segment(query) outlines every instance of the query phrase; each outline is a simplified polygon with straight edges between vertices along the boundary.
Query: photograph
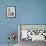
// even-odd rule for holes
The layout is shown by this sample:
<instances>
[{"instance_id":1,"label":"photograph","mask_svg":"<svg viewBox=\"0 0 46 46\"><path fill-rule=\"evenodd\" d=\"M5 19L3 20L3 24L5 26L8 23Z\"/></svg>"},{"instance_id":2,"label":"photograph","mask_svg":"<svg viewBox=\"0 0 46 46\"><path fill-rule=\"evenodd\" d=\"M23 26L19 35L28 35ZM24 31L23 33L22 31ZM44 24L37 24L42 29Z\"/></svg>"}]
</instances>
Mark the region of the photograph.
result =
<instances>
[{"instance_id":1,"label":"photograph","mask_svg":"<svg viewBox=\"0 0 46 46\"><path fill-rule=\"evenodd\" d=\"M16 18L16 6L7 6L6 9L6 13L7 11L6 16L7 17L12 18Z\"/></svg>"}]
</instances>

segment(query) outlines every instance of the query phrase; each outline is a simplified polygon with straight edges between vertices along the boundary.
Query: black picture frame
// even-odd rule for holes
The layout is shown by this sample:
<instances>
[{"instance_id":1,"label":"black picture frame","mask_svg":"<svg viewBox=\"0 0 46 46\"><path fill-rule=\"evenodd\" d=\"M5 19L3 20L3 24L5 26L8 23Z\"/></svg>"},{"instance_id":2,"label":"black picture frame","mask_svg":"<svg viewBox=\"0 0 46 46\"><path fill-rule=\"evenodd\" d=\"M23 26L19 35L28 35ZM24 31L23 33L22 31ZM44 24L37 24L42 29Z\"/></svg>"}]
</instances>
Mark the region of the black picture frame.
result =
<instances>
[{"instance_id":1,"label":"black picture frame","mask_svg":"<svg viewBox=\"0 0 46 46\"><path fill-rule=\"evenodd\" d=\"M16 6L6 6L6 18L16 18ZM14 15L13 16L11 15L9 16L8 12L8 8L11 8L11 12L13 9ZM12 14L13 14L13 13L12 12Z\"/></svg>"}]
</instances>

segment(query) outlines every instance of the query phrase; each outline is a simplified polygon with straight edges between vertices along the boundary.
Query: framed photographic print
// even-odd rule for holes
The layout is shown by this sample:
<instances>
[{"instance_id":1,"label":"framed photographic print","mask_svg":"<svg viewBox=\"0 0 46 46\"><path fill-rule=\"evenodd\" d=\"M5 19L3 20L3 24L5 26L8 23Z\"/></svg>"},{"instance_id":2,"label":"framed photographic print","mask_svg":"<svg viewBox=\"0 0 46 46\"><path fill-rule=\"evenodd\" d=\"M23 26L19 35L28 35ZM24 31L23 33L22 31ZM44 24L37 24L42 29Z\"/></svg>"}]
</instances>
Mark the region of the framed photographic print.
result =
<instances>
[{"instance_id":1,"label":"framed photographic print","mask_svg":"<svg viewBox=\"0 0 46 46\"><path fill-rule=\"evenodd\" d=\"M10 18L16 18L16 6L6 6L6 19L7 17Z\"/></svg>"}]
</instances>

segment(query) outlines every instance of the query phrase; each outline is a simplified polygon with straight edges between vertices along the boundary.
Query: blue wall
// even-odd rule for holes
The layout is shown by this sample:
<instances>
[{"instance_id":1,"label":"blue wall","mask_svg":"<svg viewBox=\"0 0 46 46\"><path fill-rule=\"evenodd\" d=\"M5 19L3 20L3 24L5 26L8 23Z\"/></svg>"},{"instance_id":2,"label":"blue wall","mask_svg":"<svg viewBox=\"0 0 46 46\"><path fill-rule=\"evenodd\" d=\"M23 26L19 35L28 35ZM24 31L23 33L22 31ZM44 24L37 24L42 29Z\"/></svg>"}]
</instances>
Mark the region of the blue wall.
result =
<instances>
[{"instance_id":1,"label":"blue wall","mask_svg":"<svg viewBox=\"0 0 46 46\"><path fill-rule=\"evenodd\" d=\"M16 17L19 17L20 22L17 22L22 24L24 24L22 23L27 24L46 24L46 0L18 0L20 1L17 0L16 4L17 8L17 14L18 16Z\"/></svg>"},{"instance_id":2,"label":"blue wall","mask_svg":"<svg viewBox=\"0 0 46 46\"><path fill-rule=\"evenodd\" d=\"M8 36L10 32L16 32L16 36L17 34L17 17L15 18L6 18L6 6L16 6L16 1L12 0L11 1L9 0L0 0L0 44L5 44L6 43L7 44L9 40L8 41ZM17 43L17 38L15 42Z\"/></svg>"},{"instance_id":3,"label":"blue wall","mask_svg":"<svg viewBox=\"0 0 46 46\"><path fill-rule=\"evenodd\" d=\"M16 32L17 35L18 30L17 29L17 25L20 24L46 24L46 0L0 0L0 45L2 43L6 43L7 44L8 43L8 39L7 39L9 32ZM6 18L6 6L16 6L16 18ZM17 44L17 40L16 38L16 42Z\"/></svg>"}]
</instances>

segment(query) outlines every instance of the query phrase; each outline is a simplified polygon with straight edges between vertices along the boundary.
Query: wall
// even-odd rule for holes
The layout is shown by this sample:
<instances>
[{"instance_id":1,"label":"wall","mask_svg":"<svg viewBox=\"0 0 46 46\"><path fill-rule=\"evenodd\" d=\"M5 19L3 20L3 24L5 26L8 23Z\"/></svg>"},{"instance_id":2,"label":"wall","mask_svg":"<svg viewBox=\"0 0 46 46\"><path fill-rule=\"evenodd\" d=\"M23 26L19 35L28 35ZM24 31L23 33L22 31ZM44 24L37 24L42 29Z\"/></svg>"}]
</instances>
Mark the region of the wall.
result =
<instances>
[{"instance_id":1,"label":"wall","mask_svg":"<svg viewBox=\"0 0 46 46\"><path fill-rule=\"evenodd\" d=\"M16 1L12 0L0 0L0 44L7 44L9 42L8 38L8 34L11 32L16 32L16 36L17 34L18 31L17 30L17 17L15 18L6 18L6 6L16 6ZM18 37L15 42L17 43L18 41L17 42Z\"/></svg>"},{"instance_id":2,"label":"wall","mask_svg":"<svg viewBox=\"0 0 46 46\"><path fill-rule=\"evenodd\" d=\"M7 37L9 33L10 32L16 32L16 35L18 31L17 28L17 24L46 24L46 0L0 0L0 44L5 44L6 43L7 45L8 41ZM6 6L15 6L16 4L16 18L6 18ZM16 42L17 44L17 39Z\"/></svg>"},{"instance_id":3,"label":"wall","mask_svg":"<svg viewBox=\"0 0 46 46\"><path fill-rule=\"evenodd\" d=\"M18 16L20 21L18 21L18 23L25 24L46 24L46 0L17 0L16 4L17 8L17 18Z\"/></svg>"}]
</instances>

